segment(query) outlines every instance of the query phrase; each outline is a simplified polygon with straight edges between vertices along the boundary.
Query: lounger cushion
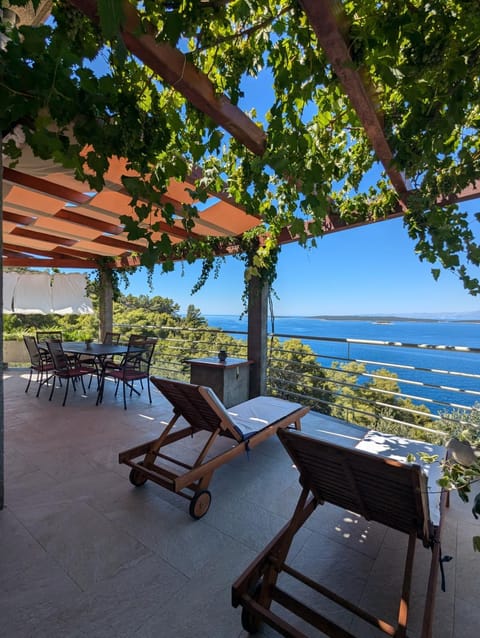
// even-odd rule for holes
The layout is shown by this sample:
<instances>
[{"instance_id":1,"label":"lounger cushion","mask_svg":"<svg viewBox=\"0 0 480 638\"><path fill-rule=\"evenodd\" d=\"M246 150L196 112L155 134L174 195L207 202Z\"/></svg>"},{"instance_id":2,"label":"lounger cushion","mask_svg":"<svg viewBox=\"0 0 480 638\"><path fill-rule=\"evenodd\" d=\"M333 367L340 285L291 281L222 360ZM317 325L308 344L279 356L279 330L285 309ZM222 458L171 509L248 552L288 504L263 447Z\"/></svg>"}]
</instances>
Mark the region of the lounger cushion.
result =
<instances>
[{"instance_id":1,"label":"lounger cushion","mask_svg":"<svg viewBox=\"0 0 480 638\"><path fill-rule=\"evenodd\" d=\"M407 462L407 457L411 454L415 455L415 463L421 466L428 479L428 498L430 518L433 525L438 525L440 521L440 505L441 489L436 481L442 476L441 462L445 457L445 451L444 447L381 432L370 430L355 447L357 449L397 460L403 463ZM424 463L420 457L420 453L438 456L438 460L431 464Z\"/></svg>"},{"instance_id":2,"label":"lounger cushion","mask_svg":"<svg viewBox=\"0 0 480 638\"><path fill-rule=\"evenodd\" d=\"M244 439L247 439L257 432L275 423L302 408L301 404L296 403L273 397L259 396L232 407L227 410L228 414L236 429L240 433Z\"/></svg>"}]
</instances>

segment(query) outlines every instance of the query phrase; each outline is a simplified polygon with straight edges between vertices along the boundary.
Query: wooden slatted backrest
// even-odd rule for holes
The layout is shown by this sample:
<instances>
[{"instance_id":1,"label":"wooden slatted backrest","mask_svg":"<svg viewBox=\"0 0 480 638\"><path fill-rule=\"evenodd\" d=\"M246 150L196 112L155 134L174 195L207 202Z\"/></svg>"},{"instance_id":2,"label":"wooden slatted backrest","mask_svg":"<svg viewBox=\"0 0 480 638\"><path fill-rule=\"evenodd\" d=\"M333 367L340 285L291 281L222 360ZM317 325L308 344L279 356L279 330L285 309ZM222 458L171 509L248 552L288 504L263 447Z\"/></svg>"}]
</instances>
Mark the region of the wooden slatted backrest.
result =
<instances>
[{"instance_id":1,"label":"wooden slatted backrest","mask_svg":"<svg viewBox=\"0 0 480 638\"><path fill-rule=\"evenodd\" d=\"M426 497L427 485L426 478L420 466L401 462L366 452L329 443L297 432L281 430L278 435L300 473L300 483L309 489L320 502L325 501L361 515L368 520L372 520L406 533L416 531L418 537L425 541L430 532L428 506Z\"/></svg>"},{"instance_id":2,"label":"wooden slatted backrest","mask_svg":"<svg viewBox=\"0 0 480 638\"><path fill-rule=\"evenodd\" d=\"M213 432L220 427L223 434L231 436L237 440L241 441L241 436L234 430L229 417L221 403L210 388L173 380L151 376L150 380L162 393L172 405L176 414L181 414L194 429L201 429Z\"/></svg>"}]
</instances>

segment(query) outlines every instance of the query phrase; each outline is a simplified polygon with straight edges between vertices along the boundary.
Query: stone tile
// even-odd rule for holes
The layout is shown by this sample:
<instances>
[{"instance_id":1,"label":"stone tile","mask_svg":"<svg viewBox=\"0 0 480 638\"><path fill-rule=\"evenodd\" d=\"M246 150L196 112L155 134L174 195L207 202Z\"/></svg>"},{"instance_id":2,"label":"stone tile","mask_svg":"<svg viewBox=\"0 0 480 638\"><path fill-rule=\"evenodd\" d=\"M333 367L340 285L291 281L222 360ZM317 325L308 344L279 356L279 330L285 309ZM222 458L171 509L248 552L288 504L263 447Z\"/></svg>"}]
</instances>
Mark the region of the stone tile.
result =
<instances>
[{"instance_id":1,"label":"stone tile","mask_svg":"<svg viewBox=\"0 0 480 638\"><path fill-rule=\"evenodd\" d=\"M78 596L81 591L77 585L53 558L13 515L7 508L0 512L0 613L2 631L7 630L6 636L38 637L43 636L66 636L62 622L50 622L50 617L57 612L60 605Z\"/></svg>"},{"instance_id":2,"label":"stone tile","mask_svg":"<svg viewBox=\"0 0 480 638\"><path fill-rule=\"evenodd\" d=\"M133 637L158 638L160 627L168 627L168 634L177 638L222 638L239 635L241 631L240 613L238 609L234 609L231 604L231 585L241 572L245 561L249 562L254 558L254 554L245 550L235 552L227 547L219 547L214 560L209 561L188 583L171 598L168 605L156 609L152 607L152 615L138 630Z\"/></svg>"},{"instance_id":3,"label":"stone tile","mask_svg":"<svg viewBox=\"0 0 480 638\"><path fill-rule=\"evenodd\" d=\"M188 582L185 577L161 559L150 556L122 570L110 578L94 585L58 610L50 620L61 622L66 631L64 635L70 636L70 631L81 630L84 636L129 638L156 612L169 605L171 600Z\"/></svg>"},{"instance_id":4,"label":"stone tile","mask_svg":"<svg viewBox=\"0 0 480 638\"><path fill-rule=\"evenodd\" d=\"M204 569L209 562L215 561L217 552L225 548L233 552L237 545L236 540L202 519L195 522L185 510L174 506L146 490L135 490L131 489L125 498L114 503L106 515L115 527L122 530L130 536L137 539L146 547L182 573L190 577ZM183 505L185 500L179 499L179 505Z\"/></svg>"},{"instance_id":5,"label":"stone tile","mask_svg":"<svg viewBox=\"0 0 480 638\"><path fill-rule=\"evenodd\" d=\"M471 598L467 601L459 597L455 602L454 627L452 638L477 638L479 633L479 608L478 601Z\"/></svg>"},{"instance_id":6,"label":"stone tile","mask_svg":"<svg viewBox=\"0 0 480 638\"><path fill-rule=\"evenodd\" d=\"M367 521L357 514L339 508L327 503L325 505L319 506L305 524L306 529L320 532L333 540L373 558L376 556L387 532L387 527L371 521Z\"/></svg>"},{"instance_id":7,"label":"stone tile","mask_svg":"<svg viewBox=\"0 0 480 638\"><path fill-rule=\"evenodd\" d=\"M129 402L127 411L110 390L103 405L95 407L95 394L70 393L65 408L61 408L61 390L50 403L46 387L37 400L34 387L25 395L27 373L9 371L4 387L5 410L6 507L0 513L0 634L24 638L128 638L169 635L179 638L247 638L241 624L241 610L231 607L231 585L290 517L299 494L298 474L276 436L217 470L211 482L212 504L204 519L193 521L188 513L188 501L150 482L138 490L128 482L129 467L118 463L119 452L157 437L171 416L171 407L155 389L151 406L145 393ZM350 513L328 505L319 507L295 536L288 562L363 605L396 616L396 592L401 578L405 547L405 535L367 522ZM480 622L478 554L473 553L471 539L480 530L470 511L454 494L446 514L441 550L455 559L445 565L446 591L437 593L434 638L470 638ZM355 446L362 429L312 412L303 419L303 432ZM360 638L374 638L375 630L363 627L282 574L282 584L301 599L324 610ZM411 638L417 638L431 553L418 546L411 607ZM176 451L193 460L205 441L200 437L179 442ZM296 618L291 622L310 637L320 635ZM278 636L269 626L263 626L258 636Z\"/></svg>"},{"instance_id":8,"label":"stone tile","mask_svg":"<svg viewBox=\"0 0 480 638\"><path fill-rule=\"evenodd\" d=\"M22 511L21 515L23 524L35 537L49 555L51 560L62 566L68 576L83 590L133 565L151 554L149 550L137 540L125 533L85 503L78 501L71 503L65 502L37 506Z\"/></svg>"}]
</instances>

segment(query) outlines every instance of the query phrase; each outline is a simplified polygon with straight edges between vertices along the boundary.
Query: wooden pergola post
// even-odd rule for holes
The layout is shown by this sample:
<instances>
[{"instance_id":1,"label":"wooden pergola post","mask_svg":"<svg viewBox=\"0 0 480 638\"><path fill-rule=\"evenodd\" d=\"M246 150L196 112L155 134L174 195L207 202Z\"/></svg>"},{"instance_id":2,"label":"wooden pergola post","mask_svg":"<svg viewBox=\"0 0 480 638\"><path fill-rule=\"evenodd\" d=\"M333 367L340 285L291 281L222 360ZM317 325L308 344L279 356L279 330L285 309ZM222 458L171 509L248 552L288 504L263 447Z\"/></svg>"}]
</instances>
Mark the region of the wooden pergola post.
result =
<instances>
[{"instance_id":1,"label":"wooden pergola post","mask_svg":"<svg viewBox=\"0 0 480 638\"><path fill-rule=\"evenodd\" d=\"M267 364L267 328L268 306L268 284L262 282L259 278L253 277L249 282L248 311L248 357L253 363L250 367L250 375L249 394L250 398L266 394Z\"/></svg>"},{"instance_id":2,"label":"wooden pergola post","mask_svg":"<svg viewBox=\"0 0 480 638\"><path fill-rule=\"evenodd\" d=\"M99 290L98 294L99 322L99 332L98 339L102 341L106 332L112 331L113 327L113 298L112 275L111 268L99 267Z\"/></svg>"}]
</instances>

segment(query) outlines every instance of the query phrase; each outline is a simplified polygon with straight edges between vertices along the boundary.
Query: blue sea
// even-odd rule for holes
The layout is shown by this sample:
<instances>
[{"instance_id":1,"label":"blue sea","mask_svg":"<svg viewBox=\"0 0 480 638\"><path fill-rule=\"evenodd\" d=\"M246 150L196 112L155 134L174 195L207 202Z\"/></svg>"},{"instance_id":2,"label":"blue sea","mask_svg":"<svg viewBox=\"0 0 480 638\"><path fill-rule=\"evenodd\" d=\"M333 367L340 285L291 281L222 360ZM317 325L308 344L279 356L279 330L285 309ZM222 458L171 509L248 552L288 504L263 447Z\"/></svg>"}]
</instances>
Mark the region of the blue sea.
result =
<instances>
[{"instance_id":1,"label":"blue sea","mask_svg":"<svg viewBox=\"0 0 480 638\"><path fill-rule=\"evenodd\" d=\"M457 321L394 321L386 323L357 320L328 320L305 317L275 317L273 332L278 335L293 335L312 347L322 365L330 366L333 360L357 359L375 363L367 364L367 370L378 369L385 362L424 369L420 372L403 368L396 370L400 380L407 380L399 384L402 391L412 396L428 397L434 401L470 406L480 401L480 379L469 377L461 374L480 374L480 324ZM227 331L247 331L247 317L240 320L237 316L223 315L205 315L209 325ZM307 337L318 337L343 340L351 339L423 345L423 348L394 347L384 347L368 344L355 344L343 342L311 340ZM458 375L430 373L429 370L444 370L462 373ZM479 349L479 352L454 351L453 348ZM442 406L429 406L432 412L437 412ZM461 391L450 391L449 387L460 387ZM441 349L432 349L427 346L445 346ZM416 388L416 382L421 380L424 385ZM269 320L268 333L272 332L272 326ZM231 335L237 338L247 338L240 335ZM430 385L443 387L429 388ZM465 389L473 394L464 393Z\"/></svg>"}]
</instances>

